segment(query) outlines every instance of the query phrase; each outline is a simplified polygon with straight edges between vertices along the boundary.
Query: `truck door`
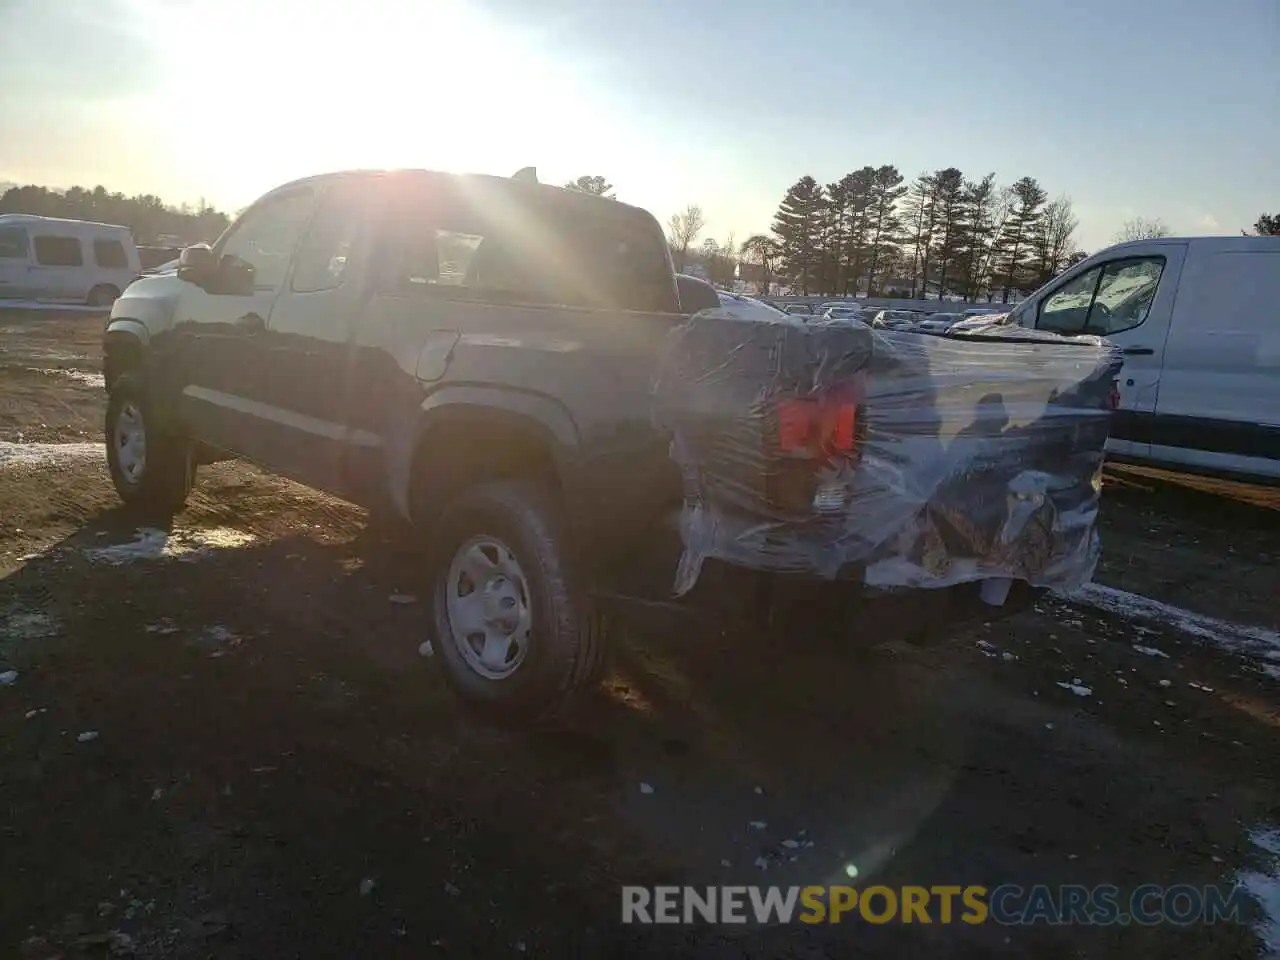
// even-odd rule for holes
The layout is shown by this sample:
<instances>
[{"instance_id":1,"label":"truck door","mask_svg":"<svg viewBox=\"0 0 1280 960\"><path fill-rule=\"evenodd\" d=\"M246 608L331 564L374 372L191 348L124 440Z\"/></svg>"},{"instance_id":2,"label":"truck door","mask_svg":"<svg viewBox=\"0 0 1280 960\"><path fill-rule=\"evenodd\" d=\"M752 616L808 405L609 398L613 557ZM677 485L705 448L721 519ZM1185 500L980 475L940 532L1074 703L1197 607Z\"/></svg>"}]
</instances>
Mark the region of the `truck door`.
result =
<instances>
[{"instance_id":1,"label":"truck door","mask_svg":"<svg viewBox=\"0 0 1280 960\"><path fill-rule=\"evenodd\" d=\"M269 409L265 427L270 431L271 466L310 485L343 495L349 443L369 445L377 440L371 434L350 428L350 403L353 377L351 335L365 295L363 262L368 259L367 243L373 183L363 178L357 181L338 181L325 188L315 216L298 247L289 279L274 305L265 331L254 343L260 350L259 364L264 375L263 398Z\"/></svg>"},{"instance_id":2,"label":"truck door","mask_svg":"<svg viewBox=\"0 0 1280 960\"><path fill-rule=\"evenodd\" d=\"M1165 348L1187 245L1155 241L1149 244L1128 244L1113 257L1094 260L1036 299L1035 327L1063 334L1089 334L1106 337L1122 349L1125 364L1119 379L1120 404L1113 422L1110 447L1115 453L1149 456L1151 434L1162 375Z\"/></svg>"},{"instance_id":3,"label":"truck door","mask_svg":"<svg viewBox=\"0 0 1280 960\"><path fill-rule=\"evenodd\" d=\"M215 282L204 287L185 283L175 314L175 332L179 338L179 369L174 373L182 378L180 411L194 437L222 449L268 465L273 462L272 442L278 434L270 404L266 400L266 374L262 365L264 336L272 307L284 285L293 252L310 219L316 200L314 188L301 187L269 195L249 209L232 227L214 251L223 266L249 267L253 279L247 288L224 287Z\"/></svg>"}]
</instances>

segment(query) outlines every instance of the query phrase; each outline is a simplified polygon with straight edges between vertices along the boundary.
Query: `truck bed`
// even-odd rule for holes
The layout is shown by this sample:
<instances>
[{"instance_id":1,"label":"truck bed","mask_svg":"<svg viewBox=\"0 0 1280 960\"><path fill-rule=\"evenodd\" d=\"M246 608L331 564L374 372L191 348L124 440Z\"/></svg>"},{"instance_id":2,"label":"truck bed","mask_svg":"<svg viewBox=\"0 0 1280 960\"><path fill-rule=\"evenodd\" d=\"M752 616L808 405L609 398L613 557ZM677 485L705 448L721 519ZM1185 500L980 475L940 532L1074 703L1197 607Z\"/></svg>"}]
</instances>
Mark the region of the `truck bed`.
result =
<instances>
[{"instance_id":1,"label":"truck bed","mask_svg":"<svg viewBox=\"0 0 1280 960\"><path fill-rule=\"evenodd\" d=\"M943 587L971 580L1006 577L1040 586L1067 586L1089 579L1098 556L1096 525L1101 470L1111 414L1111 388L1120 364L1119 352L1098 338L1066 338L994 328L958 338L873 330L861 324L736 321L722 311L704 311L670 333L655 389L655 417L672 437L671 452L681 469L685 495L679 524L684 551L676 584L677 595L691 587L705 558L758 569L860 579L879 587ZM785 451L787 419L797 400L833 407L855 434L851 450Z\"/></svg>"}]
</instances>

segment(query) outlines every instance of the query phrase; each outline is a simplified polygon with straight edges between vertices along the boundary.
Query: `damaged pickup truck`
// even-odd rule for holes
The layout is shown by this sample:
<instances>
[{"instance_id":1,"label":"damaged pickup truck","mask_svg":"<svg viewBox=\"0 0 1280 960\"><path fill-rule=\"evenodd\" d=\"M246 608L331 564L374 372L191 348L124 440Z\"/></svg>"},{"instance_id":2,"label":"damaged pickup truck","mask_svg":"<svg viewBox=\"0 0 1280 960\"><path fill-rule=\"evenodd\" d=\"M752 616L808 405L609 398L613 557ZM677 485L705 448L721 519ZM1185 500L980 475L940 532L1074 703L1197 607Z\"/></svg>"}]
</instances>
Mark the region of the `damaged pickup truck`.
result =
<instances>
[{"instance_id":1,"label":"damaged pickup truck","mask_svg":"<svg viewBox=\"0 0 1280 960\"><path fill-rule=\"evenodd\" d=\"M854 596L922 591L931 599L961 593L999 607L1011 585L1072 586L1090 578L1098 554L1096 515L1119 355L1104 341L998 328L955 339L721 308L682 313L668 246L654 217L627 204L517 179L399 171L337 173L289 183L258 200L212 245L185 249L176 270L139 278L115 302L104 339L109 470L121 499L142 511L170 515L182 507L200 464L236 456L410 525L426 546L421 581L432 602L436 659L464 700L506 717L533 718L555 710L596 681L605 650L599 597L619 592L614 571L669 556L661 576L668 598L686 598L707 565L839 583Z\"/></svg>"}]
</instances>

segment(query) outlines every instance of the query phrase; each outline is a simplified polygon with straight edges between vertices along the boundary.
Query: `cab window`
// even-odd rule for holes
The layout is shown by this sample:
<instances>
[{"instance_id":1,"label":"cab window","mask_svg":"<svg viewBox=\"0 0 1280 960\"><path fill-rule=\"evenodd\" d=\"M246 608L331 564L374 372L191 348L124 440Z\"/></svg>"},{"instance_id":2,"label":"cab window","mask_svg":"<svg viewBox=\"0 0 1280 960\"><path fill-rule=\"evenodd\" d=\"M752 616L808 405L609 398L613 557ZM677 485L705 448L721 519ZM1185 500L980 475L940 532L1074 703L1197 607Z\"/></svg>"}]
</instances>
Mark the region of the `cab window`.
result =
<instances>
[{"instance_id":1,"label":"cab window","mask_svg":"<svg viewBox=\"0 0 1280 960\"><path fill-rule=\"evenodd\" d=\"M336 187L327 191L306 235L299 246L292 275L291 289L296 292L317 292L335 289L341 286L347 274L365 206L363 192L354 187Z\"/></svg>"},{"instance_id":2,"label":"cab window","mask_svg":"<svg viewBox=\"0 0 1280 960\"><path fill-rule=\"evenodd\" d=\"M1040 305L1036 324L1038 328L1064 334L1092 334L1106 337L1137 327L1145 321L1157 290L1165 262L1163 257L1153 256L1122 259L1099 265L1073 278L1044 300Z\"/></svg>"},{"instance_id":3,"label":"cab window","mask_svg":"<svg viewBox=\"0 0 1280 960\"><path fill-rule=\"evenodd\" d=\"M295 249L314 208L315 198L312 190L299 190L271 197L252 208L235 226L220 246L219 253L222 257L232 256L253 269L255 291L277 291L283 282Z\"/></svg>"},{"instance_id":4,"label":"cab window","mask_svg":"<svg viewBox=\"0 0 1280 960\"><path fill-rule=\"evenodd\" d=\"M393 202L388 229L388 249L382 259L388 274L383 288L400 295L424 295L488 302L676 312L677 304L665 242L660 229L627 208L512 184L467 180L405 191Z\"/></svg>"}]
</instances>

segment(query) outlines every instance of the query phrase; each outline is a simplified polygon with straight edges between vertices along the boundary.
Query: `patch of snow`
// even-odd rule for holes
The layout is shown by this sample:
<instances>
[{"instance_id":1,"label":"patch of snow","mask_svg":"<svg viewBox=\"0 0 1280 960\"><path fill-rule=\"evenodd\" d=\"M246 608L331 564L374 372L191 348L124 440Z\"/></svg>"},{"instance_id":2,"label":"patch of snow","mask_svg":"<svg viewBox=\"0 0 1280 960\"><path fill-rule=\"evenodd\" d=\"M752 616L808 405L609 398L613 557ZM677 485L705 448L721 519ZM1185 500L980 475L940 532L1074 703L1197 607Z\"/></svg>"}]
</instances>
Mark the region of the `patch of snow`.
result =
<instances>
[{"instance_id":1,"label":"patch of snow","mask_svg":"<svg viewBox=\"0 0 1280 960\"><path fill-rule=\"evenodd\" d=\"M90 386L100 388L104 386L103 374L73 369L57 368L48 369L44 368L28 368L31 372L48 375L63 377ZM72 357L68 359L81 359Z\"/></svg>"},{"instance_id":2,"label":"patch of snow","mask_svg":"<svg viewBox=\"0 0 1280 960\"><path fill-rule=\"evenodd\" d=\"M1082 684L1079 678L1074 678L1071 683L1065 682L1058 682L1057 685L1061 688L1068 690L1077 696L1084 697L1091 696L1093 692L1091 688Z\"/></svg>"},{"instance_id":3,"label":"patch of snow","mask_svg":"<svg viewBox=\"0 0 1280 960\"><path fill-rule=\"evenodd\" d=\"M1163 688L1167 688L1171 686L1171 681L1167 679L1163 679L1158 681L1158 685Z\"/></svg>"},{"instance_id":4,"label":"patch of snow","mask_svg":"<svg viewBox=\"0 0 1280 960\"><path fill-rule=\"evenodd\" d=\"M98 731L85 731L77 735L77 741L81 743L91 742L98 739L99 735Z\"/></svg>"},{"instance_id":5,"label":"patch of snow","mask_svg":"<svg viewBox=\"0 0 1280 960\"><path fill-rule=\"evenodd\" d=\"M1142 596L1090 582L1074 592L1061 595L1070 602L1083 603L1110 614L1133 620L1144 620L1157 623L1240 655L1254 656L1267 661L1280 662L1280 633L1261 627L1237 624L1193 612Z\"/></svg>"},{"instance_id":6,"label":"patch of snow","mask_svg":"<svg viewBox=\"0 0 1280 960\"><path fill-rule=\"evenodd\" d=\"M0 686L10 686L17 682L19 675L17 670L7 670L0 673Z\"/></svg>"},{"instance_id":7,"label":"patch of snow","mask_svg":"<svg viewBox=\"0 0 1280 960\"><path fill-rule=\"evenodd\" d=\"M1280 829L1259 829L1251 832L1250 841L1265 855L1263 869L1240 871L1235 879L1259 905L1263 917L1254 925L1254 931L1263 942L1267 956L1280 956Z\"/></svg>"},{"instance_id":8,"label":"patch of snow","mask_svg":"<svg viewBox=\"0 0 1280 960\"><path fill-rule=\"evenodd\" d=\"M369 896L376 887L376 880L372 878L363 878L359 885L359 894L363 897Z\"/></svg>"},{"instance_id":9,"label":"patch of snow","mask_svg":"<svg viewBox=\"0 0 1280 960\"><path fill-rule=\"evenodd\" d=\"M763 830L767 828L767 823L762 821L753 821L748 824L752 829L759 830Z\"/></svg>"},{"instance_id":10,"label":"patch of snow","mask_svg":"<svg viewBox=\"0 0 1280 960\"><path fill-rule=\"evenodd\" d=\"M654 788L649 784L645 782L641 782L639 785L639 793L646 795L650 795L654 793Z\"/></svg>"},{"instance_id":11,"label":"patch of snow","mask_svg":"<svg viewBox=\"0 0 1280 960\"><path fill-rule=\"evenodd\" d=\"M15 602L0 609L0 649L12 643L20 644L26 642L47 639L56 635L59 625L57 620L45 613L27 610Z\"/></svg>"},{"instance_id":12,"label":"patch of snow","mask_svg":"<svg viewBox=\"0 0 1280 960\"><path fill-rule=\"evenodd\" d=\"M145 625L145 631L149 633L154 633L162 635L170 635L179 632L181 628L175 625L169 619L164 619L160 623Z\"/></svg>"},{"instance_id":13,"label":"patch of snow","mask_svg":"<svg viewBox=\"0 0 1280 960\"><path fill-rule=\"evenodd\" d=\"M256 536L233 528L216 528L175 531L171 533L156 528L138 528L134 542L106 546L85 548L83 552L89 561L119 565L132 562L178 559L188 562L206 557L213 551L240 548L255 542Z\"/></svg>"},{"instance_id":14,"label":"patch of snow","mask_svg":"<svg viewBox=\"0 0 1280 960\"><path fill-rule=\"evenodd\" d=\"M17 443L0 441L0 468L27 467L52 467L83 460L105 457L105 445L100 443Z\"/></svg>"},{"instance_id":15,"label":"patch of snow","mask_svg":"<svg viewBox=\"0 0 1280 960\"><path fill-rule=\"evenodd\" d=\"M1157 648L1143 645L1133 644L1132 646L1135 651L1146 656L1169 659L1169 654Z\"/></svg>"},{"instance_id":16,"label":"patch of snow","mask_svg":"<svg viewBox=\"0 0 1280 960\"><path fill-rule=\"evenodd\" d=\"M417 597L406 594L394 594L389 597L389 601L394 604L405 605L413 604L417 602Z\"/></svg>"}]
</instances>

